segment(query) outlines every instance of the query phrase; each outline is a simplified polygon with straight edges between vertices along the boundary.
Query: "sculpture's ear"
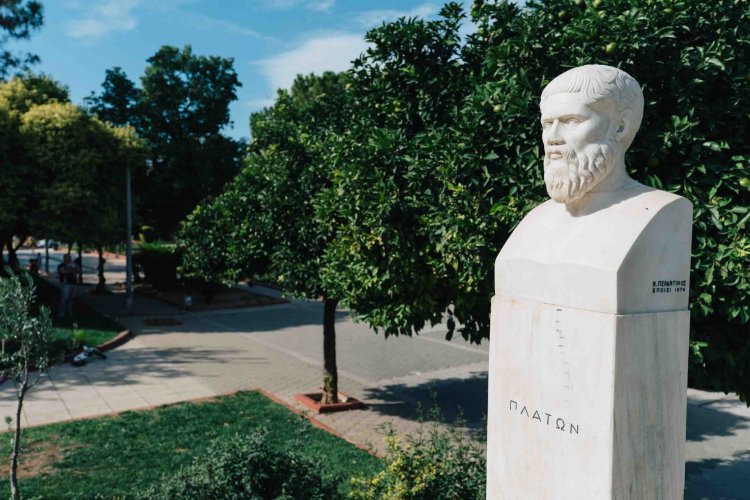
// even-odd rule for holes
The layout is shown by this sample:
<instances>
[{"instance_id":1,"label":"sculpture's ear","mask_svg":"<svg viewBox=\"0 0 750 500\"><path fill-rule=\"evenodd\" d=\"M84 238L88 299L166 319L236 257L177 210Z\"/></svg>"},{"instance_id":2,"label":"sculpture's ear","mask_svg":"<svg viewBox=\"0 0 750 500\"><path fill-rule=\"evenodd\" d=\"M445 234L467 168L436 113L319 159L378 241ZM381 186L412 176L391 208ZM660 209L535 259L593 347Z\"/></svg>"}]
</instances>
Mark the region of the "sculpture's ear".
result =
<instances>
[{"instance_id":1,"label":"sculpture's ear","mask_svg":"<svg viewBox=\"0 0 750 500\"><path fill-rule=\"evenodd\" d=\"M628 132L631 124L632 118L630 110L625 110L620 113L620 118L616 126L613 137L615 141L619 143Z\"/></svg>"}]
</instances>

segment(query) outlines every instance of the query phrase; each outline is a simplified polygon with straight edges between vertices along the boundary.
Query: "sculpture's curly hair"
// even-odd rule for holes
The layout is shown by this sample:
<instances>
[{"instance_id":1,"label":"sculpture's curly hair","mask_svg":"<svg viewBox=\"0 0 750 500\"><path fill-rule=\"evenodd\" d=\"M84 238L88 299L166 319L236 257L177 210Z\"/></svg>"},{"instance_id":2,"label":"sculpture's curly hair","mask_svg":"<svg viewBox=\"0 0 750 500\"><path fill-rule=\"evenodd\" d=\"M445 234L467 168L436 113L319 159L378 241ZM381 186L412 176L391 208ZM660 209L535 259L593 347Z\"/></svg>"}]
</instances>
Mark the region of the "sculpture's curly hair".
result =
<instances>
[{"instance_id":1,"label":"sculpture's curly hair","mask_svg":"<svg viewBox=\"0 0 750 500\"><path fill-rule=\"evenodd\" d=\"M585 103L608 114L615 121L619 120L624 113L628 113L630 119L628 129L622 140L623 145L626 149L631 143L640 125L643 116L644 100L641 88L637 81L626 72L614 67L602 65L585 65L568 70L556 77L546 86L541 95L540 106L550 96L563 93L580 93Z\"/></svg>"}]
</instances>

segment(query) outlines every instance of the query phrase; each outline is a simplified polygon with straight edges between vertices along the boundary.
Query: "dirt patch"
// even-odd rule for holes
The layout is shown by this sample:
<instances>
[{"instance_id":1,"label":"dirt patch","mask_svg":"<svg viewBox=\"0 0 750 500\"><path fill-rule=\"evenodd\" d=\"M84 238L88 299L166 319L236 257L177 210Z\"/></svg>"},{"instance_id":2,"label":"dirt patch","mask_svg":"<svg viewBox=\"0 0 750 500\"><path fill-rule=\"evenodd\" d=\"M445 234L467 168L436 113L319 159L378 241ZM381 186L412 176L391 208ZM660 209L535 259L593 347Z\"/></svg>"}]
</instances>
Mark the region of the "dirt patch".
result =
<instances>
[{"instance_id":1,"label":"dirt patch","mask_svg":"<svg viewBox=\"0 0 750 500\"><path fill-rule=\"evenodd\" d=\"M33 477L44 474L55 472L54 465L62 461L64 453L73 448L72 446L63 447L58 444L58 436L53 436L43 441L29 441L25 442L24 449L21 454L18 470L18 478L21 479ZM10 464L10 456L3 454L0 458L0 470L8 471Z\"/></svg>"}]
</instances>

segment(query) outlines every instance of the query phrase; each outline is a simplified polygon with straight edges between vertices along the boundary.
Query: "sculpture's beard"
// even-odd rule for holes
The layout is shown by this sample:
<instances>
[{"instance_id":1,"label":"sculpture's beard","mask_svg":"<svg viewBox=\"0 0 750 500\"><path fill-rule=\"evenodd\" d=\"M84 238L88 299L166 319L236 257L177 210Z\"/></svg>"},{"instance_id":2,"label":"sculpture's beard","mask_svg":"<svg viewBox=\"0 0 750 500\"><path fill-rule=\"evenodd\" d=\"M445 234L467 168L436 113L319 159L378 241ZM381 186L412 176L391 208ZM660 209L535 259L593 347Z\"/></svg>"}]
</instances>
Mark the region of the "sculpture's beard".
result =
<instances>
[{"instance_id":1,"label":"sculpture's beard","mask_svg":"<svg viewBox=\"0 0 750 500\"><path fill-rule=\"evenodd\" d=\"M569 203L581 197L609 175L613 168L615 153L613 146L607 143L599 144L586 145L580 155L568 147L554 148L563 155L559 158L550 158L546 153L544 159L544 178L548 194L555 201L559 203Z\"/></svg>"}]
</instances>

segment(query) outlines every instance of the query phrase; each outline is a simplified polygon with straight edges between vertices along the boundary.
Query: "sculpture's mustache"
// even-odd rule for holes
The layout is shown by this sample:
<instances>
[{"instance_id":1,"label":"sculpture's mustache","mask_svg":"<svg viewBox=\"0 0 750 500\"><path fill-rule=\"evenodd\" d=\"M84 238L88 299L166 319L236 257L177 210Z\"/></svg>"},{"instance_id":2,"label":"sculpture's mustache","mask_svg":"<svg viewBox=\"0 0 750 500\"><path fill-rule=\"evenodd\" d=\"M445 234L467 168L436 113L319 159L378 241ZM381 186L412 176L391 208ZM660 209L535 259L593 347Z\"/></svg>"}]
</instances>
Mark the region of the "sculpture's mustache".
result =
<instances>
[{"instance_id":1,"label":"sculpture's mustache","mask_svg":"<svg viewBox=\"0 0 750 500\"><path fill-rule=\"evenodd\" d=\"M549 148L545 150L545 167L552 161L558 160L562 160L565 164L576 164L577 160L577 156L575 152L572 148L568 147L557 147L553 148Z\"/></svg>"},{"instance_id":2,"label":"sculpture's mustache","mask_svg":"<svg viewBox=\"0 0 750 500\"><path fill-rule=\"evenodd\" d=\"M552 199L558 202L567 203L576 199L583 195L607 175L613 162L614 153L610 144L590 144L578 153L573 148L561 146L545 148L544 167L544 178L548 193Z\"/></svg>"}]
</instances>

